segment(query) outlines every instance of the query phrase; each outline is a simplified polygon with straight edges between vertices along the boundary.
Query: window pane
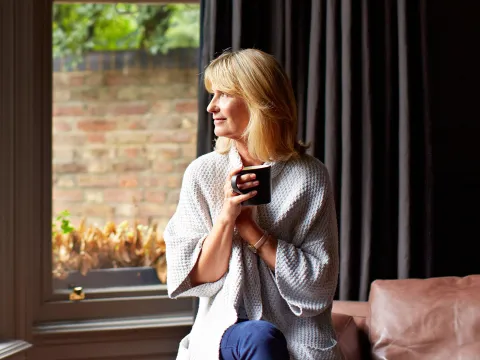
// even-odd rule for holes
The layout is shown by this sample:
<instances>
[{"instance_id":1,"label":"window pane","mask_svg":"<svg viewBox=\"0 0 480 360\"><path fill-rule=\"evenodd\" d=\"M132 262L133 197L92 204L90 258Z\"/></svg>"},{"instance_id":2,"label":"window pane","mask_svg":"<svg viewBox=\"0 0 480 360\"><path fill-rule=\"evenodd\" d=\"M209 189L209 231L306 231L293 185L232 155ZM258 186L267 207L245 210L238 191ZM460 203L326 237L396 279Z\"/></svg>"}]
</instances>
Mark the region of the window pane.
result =
<instances>
[{"instance_id":1,"label":"window pane","mask_svg":"<svg viewBox=\"0 0 480 360\"><path fill-rule=\"evenodd\" d=\"M165 248L162 235L166 224L175 211L184 169L195 158L197 122L197 57L199 37L199 6L190 4L139 5L133 4L54 4L53 43L53 163L52 266L55 289L66 289L70 286L101 287L158 284L165 282Z\"/></svg>"}]
</instances>

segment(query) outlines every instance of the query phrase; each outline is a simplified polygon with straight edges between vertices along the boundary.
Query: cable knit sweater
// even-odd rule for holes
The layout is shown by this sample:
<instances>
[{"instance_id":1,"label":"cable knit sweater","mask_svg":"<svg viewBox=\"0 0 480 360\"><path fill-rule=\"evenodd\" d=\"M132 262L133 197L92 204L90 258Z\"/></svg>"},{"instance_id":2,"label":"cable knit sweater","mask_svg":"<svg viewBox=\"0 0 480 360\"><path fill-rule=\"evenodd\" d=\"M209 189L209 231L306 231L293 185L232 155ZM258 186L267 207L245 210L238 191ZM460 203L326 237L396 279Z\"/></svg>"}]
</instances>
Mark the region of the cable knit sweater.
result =
<instances>
[{"instance_id":1,"label":"cable knit sweater","mask_svg":"<svg viewBox=\"0 0 480 360\"><path fill-rule=\"evenodd\" d=\"M295 160L268 163L272 166L272 200L270 204L257 206L257 223L278 240L275 271L271 271L262 259L248 249L246 244L234 230L231 256L227 273L218 281L193 287L189 280L189 274L197 260L203 244L222 208L223 202L223 185L231 169L241 166L241 158L234 146L229 153L224 155L214 152L202 156L191 163L185 172L178 206L176 212L167 225L164 235L167 249L168 291L171 298L196 296L200 298L197 317L190 333L180 343L177 359L206 360L218 359L220 342L224 331L236 322L238 309L242 301L249 318L253 320L263 319L272 323L283 332L286 337L291 360L336 360L340 358L331 321L331 307L337 283L338 271L338 241L335 208L327 170L319 160L307 155Z\"/></svg>"}]
</instances>

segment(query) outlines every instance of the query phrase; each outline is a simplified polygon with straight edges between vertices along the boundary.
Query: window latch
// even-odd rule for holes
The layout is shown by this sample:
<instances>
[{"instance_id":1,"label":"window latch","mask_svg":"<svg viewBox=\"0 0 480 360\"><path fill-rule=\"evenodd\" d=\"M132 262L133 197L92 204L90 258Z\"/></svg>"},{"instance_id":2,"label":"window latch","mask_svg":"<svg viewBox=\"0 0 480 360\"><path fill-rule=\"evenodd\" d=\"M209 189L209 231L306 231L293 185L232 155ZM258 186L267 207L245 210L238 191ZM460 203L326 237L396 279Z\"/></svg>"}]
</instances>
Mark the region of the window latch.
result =
<instances>
[{"instance_id":1,"label":"window latch","mask_svg":"<svg viewBox=\"0 0 480 360\"><path fill-rule=\"evenodd\" d=\"M75 286L77 287L73 287L72 291L69 296L69 299L72 301L77 301L84 300L85 298L85 294L83 291L83 287L79 286Z\"/></svg>"}]
</instances>

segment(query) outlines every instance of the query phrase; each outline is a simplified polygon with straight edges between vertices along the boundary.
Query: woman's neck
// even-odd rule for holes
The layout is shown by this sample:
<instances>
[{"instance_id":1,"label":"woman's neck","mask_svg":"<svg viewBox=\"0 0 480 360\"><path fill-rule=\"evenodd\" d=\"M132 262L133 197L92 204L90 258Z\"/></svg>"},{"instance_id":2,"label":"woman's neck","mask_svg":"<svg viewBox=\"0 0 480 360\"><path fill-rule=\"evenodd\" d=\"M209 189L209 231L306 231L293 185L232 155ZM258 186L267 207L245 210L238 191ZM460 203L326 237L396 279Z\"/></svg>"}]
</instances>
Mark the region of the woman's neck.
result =
<instances>
[{"instance_id":1,"label":"woman's neck","mask_svg":"<svg viewBox=\"0 0 480 360\"><path fill-rule=\"evenodd\" d=\"M262 161L254 158L249 154L247 145L244 142L236 141L236 147L241 159L244 166L244 167L248 166L261 165L264 163Z\"/></svg>"}]
</instances>

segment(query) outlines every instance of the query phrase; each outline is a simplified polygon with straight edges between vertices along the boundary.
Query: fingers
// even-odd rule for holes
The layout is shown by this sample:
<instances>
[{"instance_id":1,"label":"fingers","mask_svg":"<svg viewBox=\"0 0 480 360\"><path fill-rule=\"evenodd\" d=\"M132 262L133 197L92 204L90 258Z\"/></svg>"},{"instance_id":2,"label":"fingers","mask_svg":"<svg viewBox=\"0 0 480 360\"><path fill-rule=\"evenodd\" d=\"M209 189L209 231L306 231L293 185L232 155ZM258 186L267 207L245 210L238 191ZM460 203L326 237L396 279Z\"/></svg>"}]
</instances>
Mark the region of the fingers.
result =
<instances>
[{"instance_id":1,"label":"fingers","mask_svg":"<svg viewBox=\"0 0 480 360\"><path fill-rule=\"evenodd\" d=\"M258 186L259 185L259 181L248 181L250 182L241 183L237 184L238 188L243 190Z\"/></svg>"},{"instance_id":2,"label":"fingers","mask_svg":"<svg viewBox=\"0 0 480 360\"><path fill-rule=\"evenodd\" d=\"M254 190L246 194L238 195L235 196L230 198L232 202L236 204L236 205L240 205L242 202L246 201L255 196L256 196L257 192L257 191Z\"/></svg>"},{"instance_id":3,"label":"fingers","mask_svg":"<svg viewBox=\"0 0 480 360\"><path fill-rule=\"evenodd\" d=\"M243 169L243 165L235 169L228 175L227 180L230 180L233 176L237 174Z\"/></svg>"}]
</instances>

